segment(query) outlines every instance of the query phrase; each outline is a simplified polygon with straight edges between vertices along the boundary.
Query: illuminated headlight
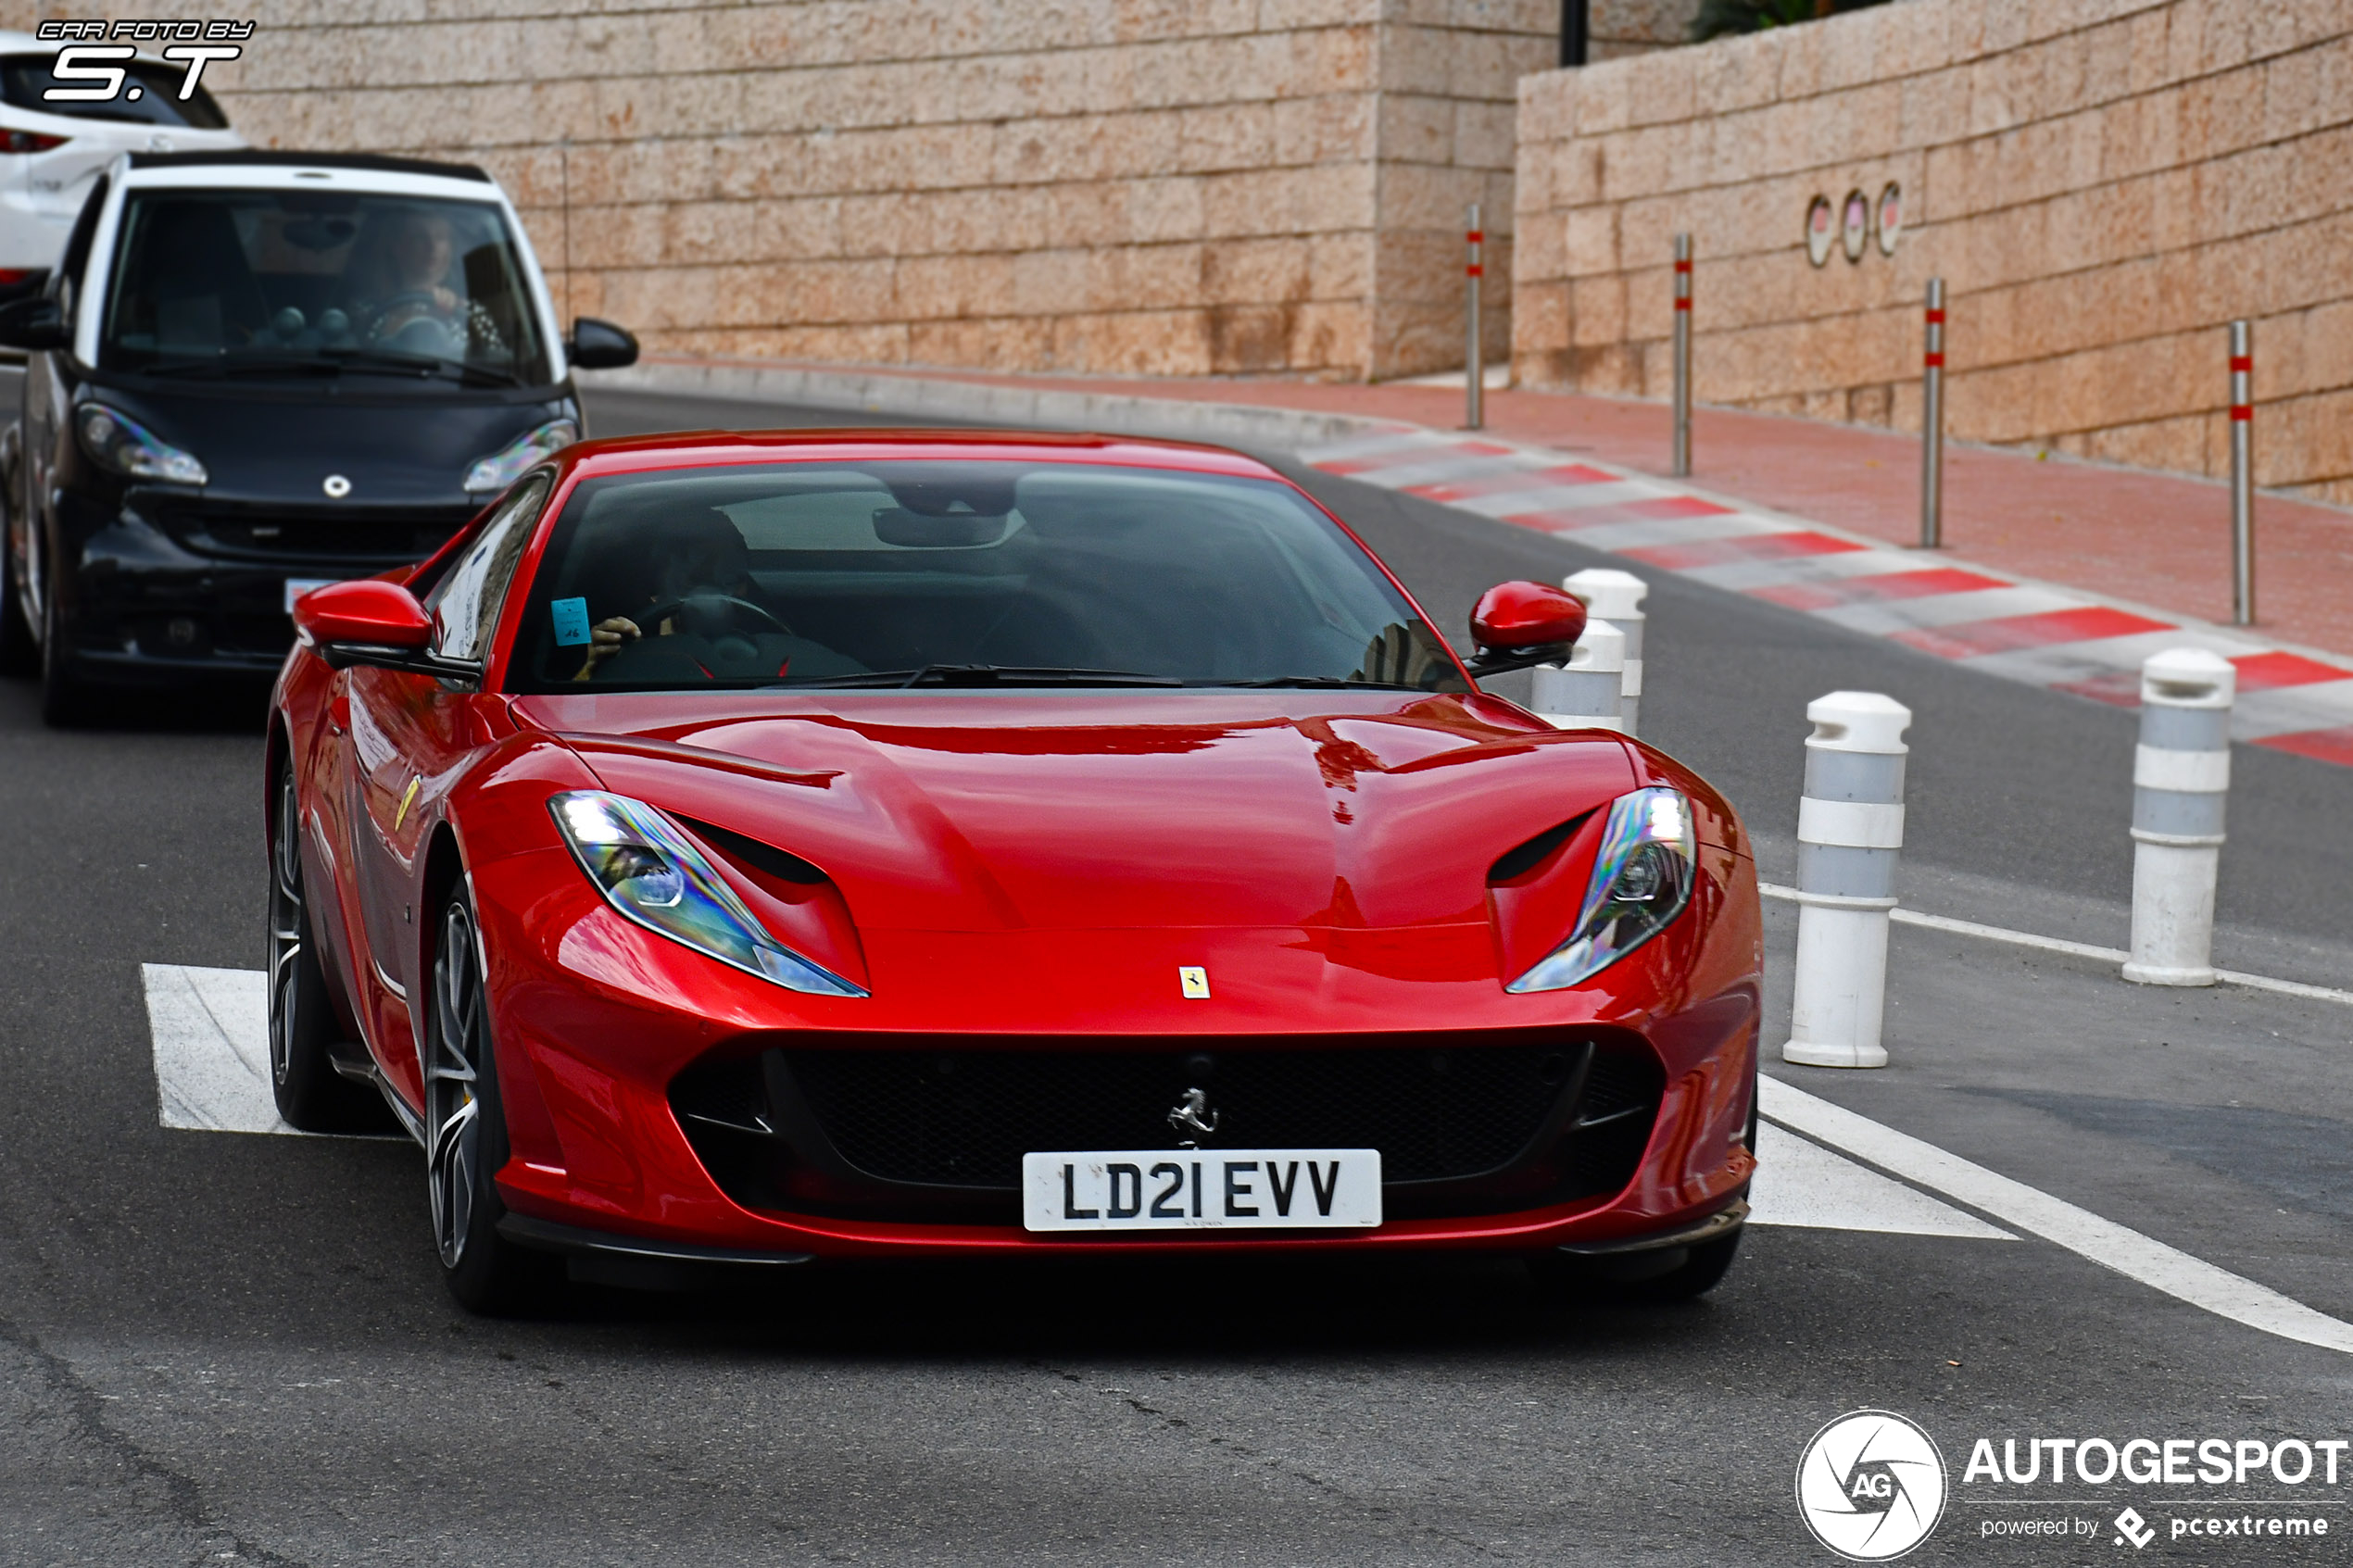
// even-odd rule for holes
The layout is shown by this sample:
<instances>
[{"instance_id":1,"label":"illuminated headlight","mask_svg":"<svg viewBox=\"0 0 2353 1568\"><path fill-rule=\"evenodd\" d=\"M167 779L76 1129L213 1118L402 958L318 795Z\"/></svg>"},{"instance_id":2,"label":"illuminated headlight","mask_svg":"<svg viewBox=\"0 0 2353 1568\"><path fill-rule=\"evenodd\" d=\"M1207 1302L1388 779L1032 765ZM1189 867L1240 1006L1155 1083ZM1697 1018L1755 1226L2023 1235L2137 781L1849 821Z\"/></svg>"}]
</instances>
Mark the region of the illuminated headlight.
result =
<instances>
[{"instance_id":1,"label":"illuminated headlight","mask_svg":"<svg viewBox=\"0 0 2353 1568\"><path fill-rule=\"evenodd\" d=\"M1514 994L1556 990L1581 984L1664 929L1688 905L1693 884L1695 844L1689 801L1679 790L1655 786L1629 793L1613 803L1576 927L1568 940L1505 988Z\"/></svg>"},{"instance_id":2,"label":"illuminated headlight","mask_svg":"<svg viewBox=\"0 0 2353 1568\"><path fill-rule=\"evenodd\" d=\"M86 403L75 409L74 424L80 443L91 459L107 470L129 477L200 486L208 483L208 472L195 456L160 441L142 426L116 409L101 404Z\"/></svg>"},{"instance_id":3,"label":"illuminated headlight","mask_svg":"<svg viewBox=\"0 0 2353 1568\"><path fill-rule=\"evenodd\" d=\"M557 825L585 871L616 910L637 924L790 990L819 995L862 997L869 993L777 943L711 865L659 810L638 800L601 792L580 791L556 795L548 802Z\"/></svg>"},{"instance_id":4,"label":"illuminated headlight","mask_svg":"<svg viewBox=\"0 0 2353 1568\"><path fill-rule=\"evenodd\" d=\"M532 465L580 439L578 423L565 417L544 423L495 453L478 459L469 469L463 484L468 493L501 492Z\"/></svg>"}]
</instances>

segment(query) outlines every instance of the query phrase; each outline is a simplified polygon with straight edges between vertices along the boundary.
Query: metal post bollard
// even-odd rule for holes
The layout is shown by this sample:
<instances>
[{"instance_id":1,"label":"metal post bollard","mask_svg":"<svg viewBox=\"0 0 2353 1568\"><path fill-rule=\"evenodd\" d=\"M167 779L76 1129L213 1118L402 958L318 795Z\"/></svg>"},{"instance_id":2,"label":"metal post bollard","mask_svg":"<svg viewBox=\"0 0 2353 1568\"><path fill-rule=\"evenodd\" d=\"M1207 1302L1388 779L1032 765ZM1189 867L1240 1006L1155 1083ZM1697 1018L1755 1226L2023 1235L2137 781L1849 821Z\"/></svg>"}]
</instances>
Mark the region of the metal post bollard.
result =
<instances>
[{"instance_id":1,"label":"metal post bollard","mask_svg":"<svg viewBox=\"0 0 2353 1568\"><path fill-rule=\"evenodd\" d=\"M1906 707L1881 694L1835 691L1810 703L1805 792L1799 814L1799 928L1793 985L1792 1036L1782 1048L1783 1060L1805 1065L1863 1068L1884 1066L1889 1057L1881 1042L1889 927L1904 822L1903 790L1907 747L1902 738L1913 717Z\"/></svg>"},{"instance_id":2,"label":"metal post bollard","mask_svg":"<svg viewBox=\"0 0 2353 1568\"><path fill-rule=\"evenodd\" d=\"M1639 706L1643 678L1643 643L1646 617L1641 607L1649 588L1647 583L1636 574L1613 569L1586 569L1564 578L1562 587L1586 606L1590 616L1607 621L1624 635L1624 661L1619 710L1623 734L1638 734Z\"/></svg>"},{"instance_id":3,"label":"metal post bollard","mask_svg":"<svg viewBox=\"0 0 2353 1568\"><path fill-rule=\"evenodd\" d=\"M1606 621L1589 619L1567 665L1535 666L1531 709L1556 728L1623 730L1620 707L1626 637Z\"/></svg>"},{"instance_id":4,"label":"metal post bollard","mask_svg":"<svg viewBox=\"0 0 2353 1568\"><path fill-rule=\"evenodd\" d=\"M2123 978L2141 984L2191 986L2215 984L2211 955L2215 897L2230 768L2230 721L2235 688L2235 669L2228 660L2203 649L2161 650L2143 663L2141 730L2135 754L2133 837L2135 842L2131 959L2122 968Z\"/></svg>"},{"instance_id":5,"label":"metal post bollard","mask_svg":"<svg viewBox=\"0 0 2353 1568\"><path fill-rule=\"evenodd\" d=\"M1672 402L1673 415L1671 473L1677 477L1687 477L1691 471L1691 322L1692 279L1692 242L1689 233L1678 233L1674 238L1674 288L1672 336L1673 373Z\"/></svg>"},{"instance_id":6,"label":"metal post bollard","mask_svg":"<svg viewBox=\"0 0 2353 1568\"><path fill-rule=\"evenodd\" d=\"M2255 619L2255 573L2253 523L2252 383L2251 325L2246 320L2234 320L2230 327L2230 441L2232 462L2232 498L2234 624L2252 625Z\"/></svg>"},{"instance_id":7,"label":"metal post bollard","mask_svg":"<svg viewBox=\"0 0 2353 1568\"><path fill-rule=\"evenodd\" d=\"M1941 546L1943 384L1944 362L1945 300L1944 280L1931 277L1927 285L1923 372L1923 457L1920 548L1933 549Z\"/></svg>"},{"instance_id":8,"label":"metal post bollard","mask_svg":"<svg viewBox=\"0 0 2353 1568\"><path fill-rule=\"evenodd\" d=\"M1483 429L1483 345L1481 334L1481 293L1483 275L1483 232L1479 204L1470 204L1467 219L1468 260L1466 266L1467 323L1466 359L1466 430Z\"/></svg>"}]
</instances>

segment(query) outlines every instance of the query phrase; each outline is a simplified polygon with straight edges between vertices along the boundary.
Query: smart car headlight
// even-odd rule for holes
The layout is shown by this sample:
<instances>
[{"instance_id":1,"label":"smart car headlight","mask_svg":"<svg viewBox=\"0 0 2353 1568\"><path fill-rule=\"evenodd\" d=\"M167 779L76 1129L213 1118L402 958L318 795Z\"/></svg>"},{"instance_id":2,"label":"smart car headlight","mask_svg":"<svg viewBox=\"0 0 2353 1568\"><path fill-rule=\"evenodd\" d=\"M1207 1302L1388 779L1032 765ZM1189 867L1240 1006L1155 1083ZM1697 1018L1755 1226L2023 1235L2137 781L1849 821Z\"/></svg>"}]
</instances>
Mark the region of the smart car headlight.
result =
<instances>
[{"instance_id":1,"label":"smart car headlight","mask_svg":"<svg viewBox=\"0 0 2353 1568\"><path fill-rule=\"evenodd\" d=\"M495 453L482 458L470 465L463 486L470 493L502 492L535 463L580 439L578 423L568 417L547 421Z\"/></svg>"},{"instance_id":2,"label":"smart car headlight","mask_svg":"<svg viewBox=\"0 0 2353 1568\"><path fill-rule=\"evenodd\" d=\"M616 910L634 922L790 990L819 995L864 997L868 992L776 942L706 859L658 809L641 801L603 792L579 791L556 795L548 802L557 825L583 868Z\"/></svg>"},{"instance_id":3,"label":"smart car headlight","mask_svg":"<svg viewBox=\"0 0 2353 1568\"><path fill-rule=\"evenodd\" d=\"M1688 904L1693 884L1695 841L1689 800L1679 791L1666 786L1635 790L1613 802L1577 923L1569 939L1505 987L1515 994L1567 988L1587 980L1663 930Z\"/></svg>"},{"instance_id":4,"label":"smart car headlight","mask_svg":"<svg viewBox=\"0 0 2353 1568\"><path fill-rule=\"evenodd\" d=\"M84 403L75 410L74 426L82 449L99 466L122 476L200 486L208 483L208 471L194 455L163 442L121 412L100 403Z\"/></svg>"}]
</instances>

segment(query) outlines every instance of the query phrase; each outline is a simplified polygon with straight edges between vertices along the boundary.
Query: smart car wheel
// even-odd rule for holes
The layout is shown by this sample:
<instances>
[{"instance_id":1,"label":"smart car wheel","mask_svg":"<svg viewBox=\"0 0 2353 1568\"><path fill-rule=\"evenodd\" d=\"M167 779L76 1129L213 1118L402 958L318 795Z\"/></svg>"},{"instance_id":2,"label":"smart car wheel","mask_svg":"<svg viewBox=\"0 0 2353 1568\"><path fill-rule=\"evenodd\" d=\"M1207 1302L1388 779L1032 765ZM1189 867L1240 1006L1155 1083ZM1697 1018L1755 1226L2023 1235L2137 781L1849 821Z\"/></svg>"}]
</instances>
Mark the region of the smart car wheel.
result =
<instances>
[{"instance_id":1,"label":"smart car wheel","mask_svg":"<svg viewBox=\"0 0 2353 1568\"><path fill-rule=\"evenodd\" d=\"M12 519L0 527L0 674L19 675L33 673L38 668L39 652L24 612L21 585L18 578L15 532L19 525Z\"/></svg>"},{"instance_id":2,"label":"smart car wheel","mask_svg":"<svg viewBox=\"0 0 2353 1568\"><path fill-rule=\"evenodd\" d=\"M475 1313L499 1314L525 1308L553 1281L556 1263L549 1256L520 1248L497 1234L497 1223L504 1210L492 1179L508 1156L508 1135L498 1094L495 1056L471 901L462 888L446 904L439 921L425 1052L425 1117L431 1218L446 1281L459 1303Z\"/></svg>"},{"instance_id":3,"label":"smart car wheel","mask_svg":"<svg viewBox=\"0 0 2353 1568\"><path fill-rule=\"evenodd\" d=\"M293 769L282 762L277 774L268 916L270 975L269 1038L274 1095L281 1116L292 1126L310 1132L351 1132L383 1128L389 1118L379 1096L371 1087L344 1078L334 1071L331 1052L341 1033L320 958L307 900L298 834L298 815Z\"/></svg>"}]
</instances>

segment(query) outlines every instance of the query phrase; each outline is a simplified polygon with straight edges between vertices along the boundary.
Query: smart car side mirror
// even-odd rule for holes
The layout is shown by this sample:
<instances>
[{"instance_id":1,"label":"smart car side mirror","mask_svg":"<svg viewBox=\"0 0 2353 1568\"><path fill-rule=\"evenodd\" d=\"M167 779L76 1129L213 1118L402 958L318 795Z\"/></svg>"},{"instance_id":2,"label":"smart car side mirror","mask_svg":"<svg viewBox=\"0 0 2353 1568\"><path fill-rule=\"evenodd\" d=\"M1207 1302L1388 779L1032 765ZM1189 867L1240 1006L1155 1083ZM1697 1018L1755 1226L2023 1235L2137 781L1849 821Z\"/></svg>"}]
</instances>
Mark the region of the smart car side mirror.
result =
<instances>
[{"instance_id":1,"label":"smart car side mirror","mask_svg":"<svg viewBox=\"0 0 2353 1568\"><path fill-rule=\"evenodd\" d=\"M1520 581L1500 583L1481 596L1470 615L1470 630L1478 653L1466 665L1475 677L1566 660L1586 626L1587 613L1583 604L1561 589L1538 583Z\"/></svg>"},{"instance_id":2,"label":"smart car side mirror","mask_svg":"<svg viewBox=\"0 0 2353 1568\"><path fill-rule=\"evenodd\" d=\"M588 370L622 368L636 363L640 351L637 340L626 330L602 320L582 317L575 320L572 337L567 345L568 356L574 368Z\"/></svg>"},{"instance_id":3,"label":"smart car side mirror","mask_svg":"<svg viewBox=\"0 0 2353 1568\"><path fill-rule=\"evenodd\" d=\"M57 300L44 296L34 296L0 307L0 345L26 351L44 351L66 348L71 341L71 331Z\"/></svg>"},{"instance_id":4,"label":"smart car side mirror","mask_svg":"<svg viewBox=\"0 0 2353 1568\"><path fill-rule=\"evenodd\" d=\"M406 586L372 579L332 583L306 594L295 603L293 618L298 639L315 648L331 668L343 669L357 665L390 669L460 681L478 680L483 671L478 661L452 659L432 652L433 626L431 616Z\"/></svg>"}]
</instances>

